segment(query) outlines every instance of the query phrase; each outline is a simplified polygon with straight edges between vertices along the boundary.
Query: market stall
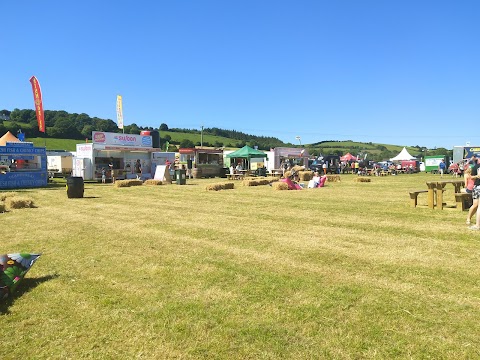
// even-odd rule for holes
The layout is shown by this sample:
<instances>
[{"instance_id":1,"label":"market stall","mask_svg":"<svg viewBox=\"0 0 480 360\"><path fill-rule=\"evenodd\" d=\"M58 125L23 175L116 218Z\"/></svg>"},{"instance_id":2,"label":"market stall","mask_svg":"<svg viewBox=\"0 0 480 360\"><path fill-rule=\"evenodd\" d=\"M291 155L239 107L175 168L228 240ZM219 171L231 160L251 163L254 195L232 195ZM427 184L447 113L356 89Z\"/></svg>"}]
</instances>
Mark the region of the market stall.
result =
<instances>
[{"instance_id":1,"label":"market stall","mask_svg":"<svg viewBox=\"0 0 480 360\"><path fill-rule=\"evenodd\" d=\"M223 167L223 150L221 149L188 148L180 148L179 151L180 156L179 159L179 166L186 167L187 171L191 171L194 178L211 177L221 176Z\"/></svg>"},{"instance_id":2,"label":"market stall","mask_svg":"<svg viewBox=\"0 0 480 360\"><path fill-rule=\"evenodd\" d=\"M46 151L45 147L34 147L32 142L19 142L17 138L17 142L5 142L4 145L0 145L0 189L13 189L20 188L41 187L46 186L48 181Z\"/></svg>"},{"instance_id":3,"label":"market stall","mask_svg":"<svg viewBox=\"0 0 480 360\"><path fill-rule=\"evenodd\" d=\"M76 155L73 162L73 172L74 176L80 176L87 180L101 180L102 173L102 169L106 170L108 178L123 179L136 178L135 165L139 159L140 161L143 179L153 177L151 164L152 160L152 152L158 151L158 148L152 148L152 136L133 134L123 134L94 131L92 134L92 143L87 143L77 144L76 149Z\"/></svg>"}]
</instances>

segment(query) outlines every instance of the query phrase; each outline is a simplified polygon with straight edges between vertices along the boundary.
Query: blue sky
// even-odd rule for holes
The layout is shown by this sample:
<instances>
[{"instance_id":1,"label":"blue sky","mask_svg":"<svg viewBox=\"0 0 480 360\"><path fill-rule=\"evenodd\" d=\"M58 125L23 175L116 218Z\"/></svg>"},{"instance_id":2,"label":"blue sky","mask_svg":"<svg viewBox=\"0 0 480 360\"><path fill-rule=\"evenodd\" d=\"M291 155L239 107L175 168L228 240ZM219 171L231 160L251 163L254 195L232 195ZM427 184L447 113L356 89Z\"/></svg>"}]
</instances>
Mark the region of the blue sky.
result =
<instances>
[{"instance_id":1,"label":"blue sky","mask_svg":"<svg viewBox=\"0 0 480 360\"><path fill-rule=\"evenodd\" d=\"M2 1L0 8L2 26L0 32L1 70L0 109L34 109L29 78L34 74L41 83L45 109L67 111L116 120L115 95L122 94L125 124L159 127L161 123L180 128L216 127L236 130L251 134L277 137L284 141L305 144L326 140L350 140L391 144L449 148L469 142L480 146L480 134L475 130L480 118L480 1L364 0L312 1L254 0L103 1Z\"/></svg>"}]
</instances>

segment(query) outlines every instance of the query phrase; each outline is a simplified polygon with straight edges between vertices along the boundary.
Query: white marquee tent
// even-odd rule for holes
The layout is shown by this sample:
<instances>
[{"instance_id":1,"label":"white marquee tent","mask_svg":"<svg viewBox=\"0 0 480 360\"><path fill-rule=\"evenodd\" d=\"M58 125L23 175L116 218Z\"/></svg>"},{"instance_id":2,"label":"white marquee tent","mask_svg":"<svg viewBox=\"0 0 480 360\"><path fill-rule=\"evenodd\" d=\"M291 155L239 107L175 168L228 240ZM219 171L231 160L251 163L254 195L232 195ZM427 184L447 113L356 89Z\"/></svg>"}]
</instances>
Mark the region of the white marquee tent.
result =
<instances>
[{"instance_id":1,"label":"white marquee tent","mask_svg":"<svg viewBox=\"0 0 480 360\"><path fill-rule=\"evenodd\" d=\"M409 153L405 147L404 147L400 153L396 156L390 159L390 161L401 161L412 160L416 160L416 158L409 154Z\"/></svg>"}]
</instances>

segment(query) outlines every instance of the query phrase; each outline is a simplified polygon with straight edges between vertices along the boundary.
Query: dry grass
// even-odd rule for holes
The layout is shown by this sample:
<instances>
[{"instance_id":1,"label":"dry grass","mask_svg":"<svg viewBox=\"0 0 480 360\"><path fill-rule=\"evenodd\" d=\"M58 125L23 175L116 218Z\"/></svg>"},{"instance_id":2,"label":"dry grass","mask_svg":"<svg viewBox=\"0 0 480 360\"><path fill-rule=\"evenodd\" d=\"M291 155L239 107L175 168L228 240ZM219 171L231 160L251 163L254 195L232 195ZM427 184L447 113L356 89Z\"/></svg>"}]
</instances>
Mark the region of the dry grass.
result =
<instances>
[{"instance_id":1,"label":"dry grass","mask_svg":"<svg viewBox=\"0 0 480 360\"><path fill-rule=\"evenodd\" d=\"M393 359L476 359L480 357L478 348L480 308L479 260L480 232L468 231L465 225L466 212L454 210L454 188L448 184L444 196L447 207L444 211L428 210L425 196L420 196L418 208L410 208L408 191L426 188L425 181L436 177L432 175L416 174L380 177L366 186L353 182L354 175L342 175L342 182L332 182L320 191L272 191L269 186L239 186L229 191L206 192L205 187L221 179L192 179L187 186L135 187L119 192L113 186L85 183L85 198L73 201L66 196L64 186L21 191L21 195L31 197L39 207L0 214L9 234L0 241L0 253L24 252L43 252L42 257L29 272L13 297L0 305L0 320L11 336L2 337L3 356L7 358L59 359L63 358L148 359Z\"/></svg>"},{"instance_id":2,"label":"dry grass","mask_svg":"<svg viewBox=\"0 0 480 360\"><path fill-rule=\"evenodd\" d=\"M9 197L5 198L5 209L8 210L27 208L31 208L35 207L33 199L28 197L14 196L13 197Z\"/></svg>"}]
</instances>

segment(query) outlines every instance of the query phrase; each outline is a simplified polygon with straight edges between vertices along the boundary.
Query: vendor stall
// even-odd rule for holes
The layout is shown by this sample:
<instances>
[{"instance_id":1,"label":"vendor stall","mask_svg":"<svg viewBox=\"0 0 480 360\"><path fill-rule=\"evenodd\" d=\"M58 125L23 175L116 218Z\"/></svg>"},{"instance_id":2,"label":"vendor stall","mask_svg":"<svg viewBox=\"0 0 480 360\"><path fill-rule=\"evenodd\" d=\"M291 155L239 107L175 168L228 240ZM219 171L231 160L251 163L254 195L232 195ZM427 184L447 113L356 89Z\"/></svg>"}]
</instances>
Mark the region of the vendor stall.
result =
<instances>
[{"instance_id":1,"label":"vendor stall","mask_svg":"<svg viewBox=\"0 0 480 360\"><path fill-rule=\"evenodd\" d=\"M136 178L135 165L138 159L140 161L142 178L151 178L153 170L151 164L152 159L151 154L159 148L152 148L152 137L146 135L113 133L94 131L92 134L92 143L77 144L76 150L76 155L73 162L73 172L74 176L80 176L87 180L101 180L102 174L102 169L106 169L107 178L123 179Z\"/></svg>"},{"instance_id":2,"label":"vendor stall","mask_svg":"<svg viewBox=\"0 0 480 360\"><path fill-rule=\"evenodd\" d=\"M221 176L223 167L223 150L221 149L186 148L180 148L179 151L180 155L179 160L179 165L186 167L187 170L191 171L194 178Z\"/></svg>"},{"instance_id":3,"label":"vendor stall","mask_svg":"<svg viewBox=\"0 0 480 360\"><path fill-rule=\"evenodd\" d=\"M308 150L301 148L296 148L278 147L273 149L274 155L274 160L275 168L279 169L283 163L287 162L291 165L295 165L304 166L308 169L308 161L309 155Z\"/></svg>"},{"instance_id":4,"label":"vendor stall","mask_svg":"<svg viewBox=\"0 0 480 360\"><path fill-rule=\"evenodd\" d=\"M46 186L48 181L47 170L46 148L42 147L34 147L33 143L25 142L6 142L5 146L0 146L0 189L11 189L22 188L41 187Z\"/></svg>"}]
</instances>

